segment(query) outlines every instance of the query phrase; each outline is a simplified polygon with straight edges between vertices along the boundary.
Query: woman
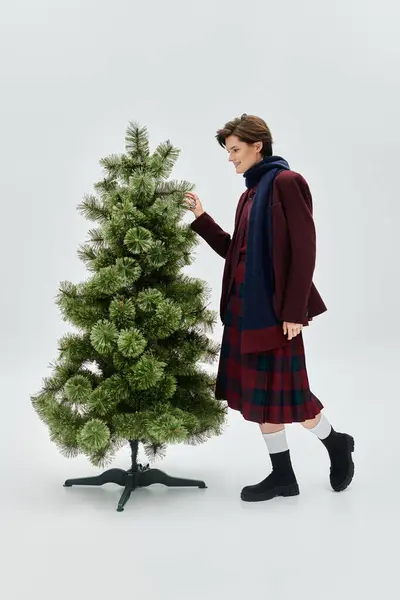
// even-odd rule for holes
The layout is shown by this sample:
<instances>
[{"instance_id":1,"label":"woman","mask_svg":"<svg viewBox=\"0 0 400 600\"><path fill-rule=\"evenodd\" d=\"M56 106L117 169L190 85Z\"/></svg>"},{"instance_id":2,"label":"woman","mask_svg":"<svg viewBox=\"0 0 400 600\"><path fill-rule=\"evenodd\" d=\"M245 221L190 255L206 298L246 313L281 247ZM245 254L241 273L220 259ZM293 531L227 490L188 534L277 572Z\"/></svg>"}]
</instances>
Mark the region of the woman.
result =
<instances>
[{"instance_id":1,"label":"woman","mask_svg":"<svg viewBox=\"0 0 400 600\"><path fill-rule=\"evenodd\" d=\"M306 181L301 175L291 170L283 158L273 155L271 132L263 119L245 114L229 122L216 133L217 141L228 153L237 173L244 175L246 188L238 203L233 236L223 231L204 209L197 195L190 192L186 194L186 205L197 217L190 226L225 260L220 309L220 314L224 329L215 393L218 399L226 400L230 408L240 411L245 419L259 424L270 455L273 470L262 482L243 488L241 498L245 501L262 501L278 496L299 495L299 488L291 462L285 427L287 423L299 422L318 437L327 449L330 459L330 482L334 491L342 491L350 485L354 474L353 452L354 440L352 436L335 431L321 410L323 406L318 398L310 391L306 367L302 330L316 316L328 310L312 281L316 257L316 235L312 212L312 198Z\"/></svg>"}]
</instances>

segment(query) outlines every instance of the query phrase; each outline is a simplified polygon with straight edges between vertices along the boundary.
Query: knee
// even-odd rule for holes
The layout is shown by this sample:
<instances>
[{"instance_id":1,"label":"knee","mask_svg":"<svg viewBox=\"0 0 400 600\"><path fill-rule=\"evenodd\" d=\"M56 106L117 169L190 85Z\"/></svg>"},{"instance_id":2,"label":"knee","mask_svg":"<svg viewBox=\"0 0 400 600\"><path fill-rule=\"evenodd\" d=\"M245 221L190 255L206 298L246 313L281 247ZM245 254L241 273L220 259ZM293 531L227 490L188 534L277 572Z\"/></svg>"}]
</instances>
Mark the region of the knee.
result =
<instances>
[{"instance_id":1,"label":"knee","mask_svg":"<svg viewBox=\"0 0 400 600\"><path fill-rule=\"evenodd\" d=\"M285 425L283 424L263 423L260 426L261 432L266 434L275 433L276 433L285 429Z\"/></svg>"},{"instance_id":2,"label":"knee","mask_svg":"<svg viewBox=\"0 0 400 600\"><path fill-rule=\"evenodd\" d=\"M321 417L321 413L320 413L313 419L307 420L301 423L302 426L307 429L311 429L315 427L318 423L319 422Z\"/></svg>"}]
</instances>

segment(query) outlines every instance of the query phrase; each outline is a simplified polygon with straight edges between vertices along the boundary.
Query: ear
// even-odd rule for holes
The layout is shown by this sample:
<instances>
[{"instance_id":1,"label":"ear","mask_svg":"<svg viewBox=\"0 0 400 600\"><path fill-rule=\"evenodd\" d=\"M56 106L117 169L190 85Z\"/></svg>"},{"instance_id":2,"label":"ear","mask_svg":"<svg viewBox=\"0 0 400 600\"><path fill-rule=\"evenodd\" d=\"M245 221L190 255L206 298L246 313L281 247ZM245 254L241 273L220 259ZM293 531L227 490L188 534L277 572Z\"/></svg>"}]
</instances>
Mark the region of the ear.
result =
<instances>
[{"instance_id":1,"label":"ear","mask_svg":"<svg viewBox=\"0 0 400 600\"><path fill-rule=\"evenodd\" d=\"M261 153L263 146L263 142L256 142L255 144L255 148L257 152L261 154Z\"/></svg>"}]
</instances>

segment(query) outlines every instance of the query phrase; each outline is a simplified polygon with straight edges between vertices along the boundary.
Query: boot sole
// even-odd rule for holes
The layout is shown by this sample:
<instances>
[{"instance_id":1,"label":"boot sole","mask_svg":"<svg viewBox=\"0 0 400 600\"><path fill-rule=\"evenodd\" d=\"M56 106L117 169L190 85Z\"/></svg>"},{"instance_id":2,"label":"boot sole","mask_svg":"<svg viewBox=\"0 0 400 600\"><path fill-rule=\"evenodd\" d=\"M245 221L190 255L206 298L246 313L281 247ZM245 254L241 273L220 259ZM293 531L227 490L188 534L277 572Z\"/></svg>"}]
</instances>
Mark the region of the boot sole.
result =
<instances>
[{"instance_id":1,"label":"boot sole","mask_svg":"<svg viewBox=\"0 0 400 600\"><path fill-rule=\"evenodd\" d=\"M251 492L246 492L242 491L241 498L243 501L250 502L266 501L274 498L279 496L284 497L290 497L299 495L300 491L297 483L286 486L277 486L265 492L252 494Z\"/></svg>"},{"instance_id":2,"label":"boot sole","mask_svg":"<svg viewBox=\"0 0 400 600\"><path fill-rule=\"evenodd\" d=\"M355 448L355 442L353 436L347 435L348 458L349 460L350 466L348 474L346 478L340 485L336 486L331 485L334 491L339 492L343 491L349 486L353 479L355 471L355 466L352 458L352 454Z\"/></svg>"}]
</instances>

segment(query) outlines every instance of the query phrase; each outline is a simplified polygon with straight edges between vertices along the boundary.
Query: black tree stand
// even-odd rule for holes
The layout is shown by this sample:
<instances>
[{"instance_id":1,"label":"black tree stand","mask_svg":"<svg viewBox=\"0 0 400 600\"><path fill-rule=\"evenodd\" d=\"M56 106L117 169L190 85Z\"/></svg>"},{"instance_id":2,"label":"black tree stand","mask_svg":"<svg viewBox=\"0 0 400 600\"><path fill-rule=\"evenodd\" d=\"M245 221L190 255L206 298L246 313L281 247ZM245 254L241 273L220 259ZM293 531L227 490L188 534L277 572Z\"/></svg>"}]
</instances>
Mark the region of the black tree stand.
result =
<instances>
[{"instance_id":1,"label":"black tree stand","mask_svg":"<svg viewBox=\"0 0 400 600\"><path fill-rule=\"evenodd\" d=\"M117 507L117 512L122 512L131 494L136 488L147 487L153 484L162 484L168 487L190 487L207 488L206 484L202 481L171 477L162 471L157 469L152 469L147 465L143 466L137 463L138 447L138 440L130 440L132 463L131 468L127 471L116 468L108 470L97 476L65 480L64 487L70 487L75 485L92 486L100 486L110 482L125 487Z\"/></svg>"}]
</instances>

